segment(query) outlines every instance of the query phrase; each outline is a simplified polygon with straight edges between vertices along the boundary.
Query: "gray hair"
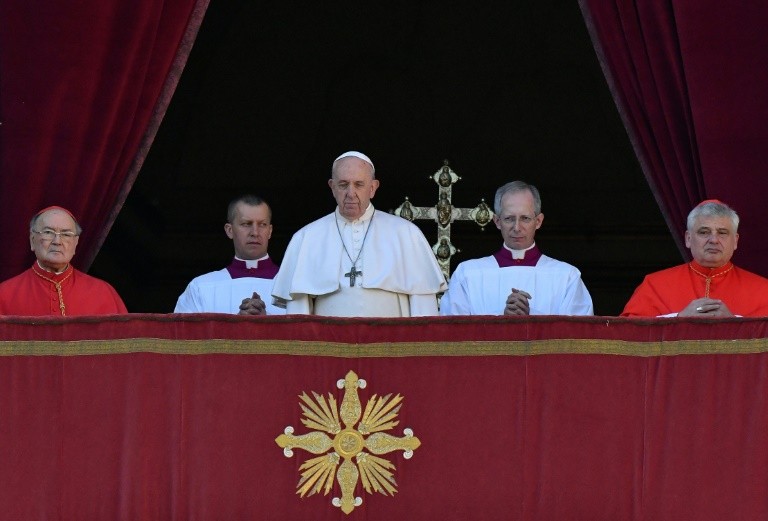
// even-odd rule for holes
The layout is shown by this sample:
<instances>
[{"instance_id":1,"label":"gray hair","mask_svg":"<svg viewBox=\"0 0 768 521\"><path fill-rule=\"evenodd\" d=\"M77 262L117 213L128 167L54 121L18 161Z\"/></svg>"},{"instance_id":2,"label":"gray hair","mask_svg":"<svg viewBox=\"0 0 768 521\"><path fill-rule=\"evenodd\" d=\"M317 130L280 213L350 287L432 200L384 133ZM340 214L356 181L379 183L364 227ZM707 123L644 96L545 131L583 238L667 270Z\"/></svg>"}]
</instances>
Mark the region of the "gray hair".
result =
<instances>
[{"instance_id":1,"label":"gray hair","mask_svg":"<svg viewBox=\"0 0 768 521\"><path fill-rule=\"evenodd\" d=\"M688 214L687 221L687 230L692 232L696 220L700 217L729 217L733 224L734 231L738 231L739 220L739 216L734 210L724 203L717 200L707 200L698 205Z\"/></svg>"},{"instance_id":2,"label":"gray hair","mask_svg":"<svg viewBox=\"0 0 768 521\"><path fill-rule=\"evenodd\" d=\"M259 196L250 194L244 194L234 199L229 203L227 211L227 222L230 223L234 222L236 208L238 204L242 203L249 206L258 206L262 204L267 206L270 223L272 219L272 210L270 205L264 199Z\"/></svg>"},{"instance_id":3,"label":"gray hair","mask_svg":"<svg viewBox=\"0 0 768 521\"><path fill-rule=\"evenodd\" d=\"M498 216L501 211L501 204L502 198L507 194L528 191L532 194L534 201L534 211L536 215L541 214L541 199L538 189L533 185L532 185L520 180L507 183L499 188L496 192L494 200L494 211Z\"/></svg>"}]
</instances>

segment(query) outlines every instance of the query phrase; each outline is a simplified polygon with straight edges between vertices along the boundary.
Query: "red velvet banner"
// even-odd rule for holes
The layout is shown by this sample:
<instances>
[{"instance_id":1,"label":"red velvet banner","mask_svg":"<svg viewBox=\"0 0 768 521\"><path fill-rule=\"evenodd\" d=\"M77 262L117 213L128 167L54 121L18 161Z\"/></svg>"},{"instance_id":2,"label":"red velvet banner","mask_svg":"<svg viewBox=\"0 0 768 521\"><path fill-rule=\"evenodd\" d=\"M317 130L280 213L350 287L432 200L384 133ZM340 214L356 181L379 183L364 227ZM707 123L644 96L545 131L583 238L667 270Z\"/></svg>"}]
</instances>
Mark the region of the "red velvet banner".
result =
<instances>
[{"instance_id":1,"label":"red velvet banner","mask_svg":"<svg viewBox=\"0 0 768 521\"><path fill-rule=\"evenodd\" d=\"M606 519L765 519L768 515L768 450L764 441L768 426L768 348L763 320L693 321L592 318L507 320L496 318L363 320L170 315L67 319L0 318L0 487L0 509L8 519ZM336 385L351 370L368 385L355 391L363 411L374 396L403 396L388 434L400 438L408 427L421 442L408 460L400 449L377 456L394 464L395 495L365 492L360 479L352 495L363 499L347 516L330 501L344 495L336 479L328 496L321 492L301 499L296 492L303 462L318 456L297 447L289 459L274 440L291 425L295 436L322 429L302 424L302 394L332 396L343 421L347 392ZM362 440L372 439L356 421L350 427Z\"/></svg>"}]
</instances>

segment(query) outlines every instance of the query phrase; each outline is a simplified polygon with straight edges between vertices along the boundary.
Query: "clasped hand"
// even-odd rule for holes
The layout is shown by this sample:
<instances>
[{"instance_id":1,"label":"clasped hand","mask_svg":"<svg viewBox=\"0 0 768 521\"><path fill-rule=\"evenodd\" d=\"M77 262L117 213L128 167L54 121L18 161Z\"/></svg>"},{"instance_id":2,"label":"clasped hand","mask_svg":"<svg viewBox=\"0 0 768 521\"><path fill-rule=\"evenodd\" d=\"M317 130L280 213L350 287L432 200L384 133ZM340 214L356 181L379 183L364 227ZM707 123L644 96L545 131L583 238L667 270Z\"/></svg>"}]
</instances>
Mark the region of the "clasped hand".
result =
<instances>
[{"instance_id":1,"label":"clasped hand","mask_svg":"<svg viewBox=\"0 0 768 521\"><path fill-rule=\"evenodd\" d=\"M692 301L681 311L678 314L679 317L734 317L733 313L728 308L724 302L718 299L704 298L700 298Z\"/></svg>"},{"instance_id":2,"label":"clasped hand","mask_svg":"<svg viewBox=\"0 0 768 521\"><path fill-rule=\"evenodd\" d=\"M529 315L530 311L529 305L529 301L533 297L525 291L514 288L513 287L507 299L504 311L504 315L515 315L520 316Z\"/></svg>"},{"instance_id":3,"label":"clasped hand","mask_svg":"<svg viewBox=\"0 0 768 521\"><path fill-rule=\"evenodd\" d=\"M239 307L239 315L266 315L266 305L257 292L254 292L251 298L244 299Z\"/></svg>"}]
</instances>

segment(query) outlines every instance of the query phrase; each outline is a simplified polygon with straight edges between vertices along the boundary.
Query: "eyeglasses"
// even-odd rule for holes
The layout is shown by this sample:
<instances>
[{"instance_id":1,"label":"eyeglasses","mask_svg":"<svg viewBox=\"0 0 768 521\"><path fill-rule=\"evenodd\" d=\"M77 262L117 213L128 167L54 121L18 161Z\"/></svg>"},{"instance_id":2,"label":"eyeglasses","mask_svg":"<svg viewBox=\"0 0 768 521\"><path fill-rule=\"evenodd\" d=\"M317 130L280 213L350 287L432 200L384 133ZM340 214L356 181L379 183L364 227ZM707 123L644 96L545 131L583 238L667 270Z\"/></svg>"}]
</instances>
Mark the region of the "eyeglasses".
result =
<instances>
[{"instance_id":1,"label":"eyeglasses","mask_svg":"<svg viewBox=\"0 0 768 521\"><path fill-rule=\"evenodd\" d=\"M48 229L44 229L46 230L38 231L32 230L32 232L39 235L43 240L48 241L52 241L57 236L63 241L70 241L79 235L72 231L66 231L58 232Z\"/></svg>"}]
</instances>

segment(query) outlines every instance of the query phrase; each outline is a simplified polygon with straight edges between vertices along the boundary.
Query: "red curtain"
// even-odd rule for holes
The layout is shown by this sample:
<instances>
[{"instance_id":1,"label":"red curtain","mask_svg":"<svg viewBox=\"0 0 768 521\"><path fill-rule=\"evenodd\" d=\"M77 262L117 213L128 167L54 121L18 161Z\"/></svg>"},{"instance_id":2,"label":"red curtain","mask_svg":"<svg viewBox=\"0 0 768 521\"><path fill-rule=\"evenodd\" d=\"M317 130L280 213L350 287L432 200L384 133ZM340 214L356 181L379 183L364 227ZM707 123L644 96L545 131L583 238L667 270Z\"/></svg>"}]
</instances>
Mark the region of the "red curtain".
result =
<instances>
[{"instance_id":1,"label":"red curtain","mask_svg":"<svg viewBox=\"0 0 768 521\"><path fill-rule=\"evenodd\" d=\"M212 519L330 520L491 519L508 520L765 520L768 516L768 345L765 320L608 319L604 317L507 319L496 317L379 320L208 315L130 315L111 317L0 317L0 510L7 519L87 519L202 520ZM364 408L374 395L400 394L403 398L391 435L400 437L410 427L422 443L409 460L399 450L381 456L395 464L396 495L366 494L358 482L356 493L364 502L347 517L329 502L339 491L302 498L295 493L301 465L312 455L297 448L289 459L274 441L290 424L298 435L314 430L303 425L299 396L313 391L341 402L343 395L335 383L353 369L368 385L357 392Z\"/></svg>"},{"instance_id":2,"label":"red curtain","mask_svg":"<svg viewBox=\"0 0 768 521\"><path fill-rule=\"evenodd\" d=\"M74 3L31 0L9 0L0 2L0 128L0 220L4 225L6 247L0 253L0 281L21 272L33 260L28 245L28 220L40 208L56 203L68 208L78 217L85 231L73 262L82 269L89 267L121 207L140 168L171 97L208 4L208 0L86 0Z\"/></svg>"},{"instance_id":3,"label":"red curtain","mask_svg":"<svg viewBox=\"0 0 768 521\"><path fill-rule=\"evenodd\" d=\"M638 158L663 214L682 252L689 257L683 242L685 218L694 205L706 198L718 198L733 206L743 219L739 229L742 238L735 261L746 268L768 276L768 266L764 262L768 248L758 232L764 225L768 212L760 194L765 190L768 155L763 153L768 137L768 73L768 39L764 30L768 23L768 5L762 2L717 2L713 0L667 0L663 2L646 2L639 0L580 0L580 5L602 67Z\"/></svg>"}]
</instances>

